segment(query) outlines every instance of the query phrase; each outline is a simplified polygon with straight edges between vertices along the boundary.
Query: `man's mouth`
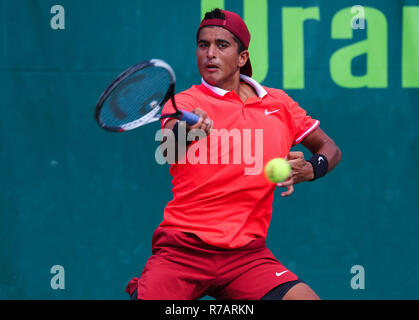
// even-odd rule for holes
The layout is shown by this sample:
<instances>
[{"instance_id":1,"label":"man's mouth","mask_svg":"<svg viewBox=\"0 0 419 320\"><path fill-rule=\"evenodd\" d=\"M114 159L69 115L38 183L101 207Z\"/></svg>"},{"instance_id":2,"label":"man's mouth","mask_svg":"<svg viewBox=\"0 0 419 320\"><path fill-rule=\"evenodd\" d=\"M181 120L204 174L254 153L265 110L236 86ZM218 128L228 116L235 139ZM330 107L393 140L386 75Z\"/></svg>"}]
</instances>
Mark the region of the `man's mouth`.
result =
<instances>
[{"instance_id":1,"label":"man's mouth","mask_svg":"<svg viewBox=\"0 0 419 320\"><path fill-rule=\"evenodd\" d=\"M206 67L207 71L212 72L214 72L218 70L220 68L216 65L214 64L210 64L206 65Z\"/></svg>"}]
</instances>

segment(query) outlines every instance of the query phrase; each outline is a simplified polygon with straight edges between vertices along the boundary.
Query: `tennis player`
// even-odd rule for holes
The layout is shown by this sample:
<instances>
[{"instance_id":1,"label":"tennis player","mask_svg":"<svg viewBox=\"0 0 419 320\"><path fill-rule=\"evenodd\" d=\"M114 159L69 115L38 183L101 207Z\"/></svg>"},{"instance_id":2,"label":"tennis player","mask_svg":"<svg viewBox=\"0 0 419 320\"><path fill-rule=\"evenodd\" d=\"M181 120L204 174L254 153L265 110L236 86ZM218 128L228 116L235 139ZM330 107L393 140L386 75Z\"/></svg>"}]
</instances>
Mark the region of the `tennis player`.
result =
<instances>
[{"instance_id":1,"label":"tennis player","mask_svg":"<svg viewBox=\"0 0 419 320\"><path fill-rule=\"evenodd\" d=\"M271 300L288 299L319 299L318 295L294 273L277 260L266 246L266 236L272 213L272 203L276 185L268 182L262 174L245 175L244 170L247 164L199 163L190 164L188 159L182 163L171 163L170 172L173 178L173 198L165 208L163 221L154 232L152 242L152 254L140 276L132 279L125 290L134 299L146 299L161 300L198 299L207 295L219 299ZM292 168L292 176L279 186L286 187L281 196L288 196L294 192L294 184L318 179L334 168L340 160L340 149L319 127L319 121L312 118L282 90L262 86L252 78L252 69L249 57L250 34L243 20L236 14L225 10L215 9L205 15L197 31L197 61L202 83L176 95L176 104L181 108L201 116L199 122L193 126L187 126L186 130L199 129L206 133L204 137L192 143L208 143L214 129L263 130L263 163L277 157L288 158ZM173 131L179 143L179 127L186 124L175 119L164 119L161 127ZM305 160L303 152L290 152L291 147L301 142L312 154L311 159ZM164 107L164 113L174 112L170 100ZM178 159L183 158L185 154L178 154Z\"/></svg>"}]
</instances>

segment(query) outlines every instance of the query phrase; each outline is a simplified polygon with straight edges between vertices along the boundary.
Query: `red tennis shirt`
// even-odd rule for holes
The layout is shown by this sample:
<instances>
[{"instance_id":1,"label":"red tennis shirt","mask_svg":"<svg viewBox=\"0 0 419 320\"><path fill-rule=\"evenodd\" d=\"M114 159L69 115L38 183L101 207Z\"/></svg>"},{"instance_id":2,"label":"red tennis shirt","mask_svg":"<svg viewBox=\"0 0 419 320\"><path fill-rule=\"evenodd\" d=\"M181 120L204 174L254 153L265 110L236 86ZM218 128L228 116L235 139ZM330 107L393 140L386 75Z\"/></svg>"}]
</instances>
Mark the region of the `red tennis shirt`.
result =
<instances>
[{"instance_id":1,"label":"red tennis shirt","mask_svg":"<svg viewBox=\"0 0 419 320\"><path fill-rule=\"evenodd\" d=\"M276 185L267 181L262 171L266 163L273 158L286 157L292 146L300 142L319 125L319 121L313 119L294 101L282 90L264 87L249 77L241 75L241 80L246 82L254 88L258 96L250 98L243 102L235 92L211 86L202 79L202 84L193 86L189 89L175 96L176 105L180 109L191 111L198 107L206 112L213 121L213 130L210 135L188 146L187 154L180 162L170 165L173 187L173 199L165 206L163 222L159 226L195 234L209 245L225 248L235 248L243 246L257 238L266 238L272 214L272 202ZM163 113L173 113L174 109L170 101L163 107ZM167 119L162 121L163 126Z\"/></svg>"}]
</instances>

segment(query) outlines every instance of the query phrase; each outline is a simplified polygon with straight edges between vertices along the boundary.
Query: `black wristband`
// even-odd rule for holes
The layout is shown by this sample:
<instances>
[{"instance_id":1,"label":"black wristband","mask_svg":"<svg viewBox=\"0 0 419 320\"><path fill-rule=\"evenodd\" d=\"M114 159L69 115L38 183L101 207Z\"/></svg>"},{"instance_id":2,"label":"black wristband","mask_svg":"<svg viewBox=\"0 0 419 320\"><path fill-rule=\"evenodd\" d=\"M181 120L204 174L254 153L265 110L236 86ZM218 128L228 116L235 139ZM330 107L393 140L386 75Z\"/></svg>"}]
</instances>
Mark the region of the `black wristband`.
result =
<instances>
[{"instance_id":1,"label":"black wristband","mask_svg":"<svg viewBox=\"0 0 419 320\"><path fill-rule=\"evenodd\" d=\"M315 154L307 161L311 163L313 167L314 177L311 181L313 181L319 178L324 176L328 171L328 160L324 155L320 154Z\"/></svg>"},{"instance_id":2,"label":"black wristband","mask_svg":"<svg viewBox=\"0 0 419 320\"><path fill-rule=\"evenodd\" d=\"M178 141L179 131L178 133L179 127L179 123L180 121L178 120L173 127L172 131L173 131L176 141ZM186 140L186 146L187 146L193 142Z\"/></svg>"}]
</instances>

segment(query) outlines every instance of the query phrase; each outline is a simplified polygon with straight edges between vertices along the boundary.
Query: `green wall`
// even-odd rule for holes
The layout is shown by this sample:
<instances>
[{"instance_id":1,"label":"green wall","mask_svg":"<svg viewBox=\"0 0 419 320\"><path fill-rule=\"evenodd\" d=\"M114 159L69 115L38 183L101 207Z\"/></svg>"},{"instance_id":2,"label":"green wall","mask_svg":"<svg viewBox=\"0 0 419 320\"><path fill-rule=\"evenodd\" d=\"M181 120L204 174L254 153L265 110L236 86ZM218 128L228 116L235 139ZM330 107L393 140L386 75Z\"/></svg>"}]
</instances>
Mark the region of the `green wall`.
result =
<instances>
[{"instance_id":1,"label":"green wall","mask_svg":"<svg viewBox=\"0 0 419 320\"><path fill-rule=\"evenodd\" d=\"M127 299L124 289L129 279L140 274L151 252L151 235L161 221L164 207L171 198L171 181L167 165L159 166L153 157L158 144L153 139L159 123L121 134L108 133L99 128L93 119L93 110L100 93L117 74L132 64L151 58L161 58L170 63L176 71L178 92L201 81L195 63L195 34L201 18L201 1L135 0L107 1L101 0L0 0L0 138L0 299ZM380 0L342 1L243 0L203 1L202 8L218 4L245 17L255 38L252 59L256 78L267 86L283 88L315 118L320 120L322 129L334 139L342 150L342 161L333 173L316 182L297 185L292 196L283 200L277 192L274 202L274 212L267 240L269 248L283 263L308 283L323 299L418 299L419 273L418 242L418 172L419 141L417 122L419 118L419 1ZM365 7L365 29L352 30L350 8L356 4ZM365 289L351 289L351 267L360 264L365 268ZM51 289L51 268L59 264L65 269L65 289ZM52 30L50 22L56 16L49 11L58 3L65 9L65 29Z\"/></svg>"}]
</instances>

